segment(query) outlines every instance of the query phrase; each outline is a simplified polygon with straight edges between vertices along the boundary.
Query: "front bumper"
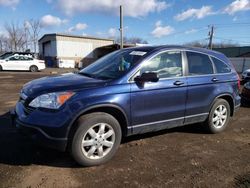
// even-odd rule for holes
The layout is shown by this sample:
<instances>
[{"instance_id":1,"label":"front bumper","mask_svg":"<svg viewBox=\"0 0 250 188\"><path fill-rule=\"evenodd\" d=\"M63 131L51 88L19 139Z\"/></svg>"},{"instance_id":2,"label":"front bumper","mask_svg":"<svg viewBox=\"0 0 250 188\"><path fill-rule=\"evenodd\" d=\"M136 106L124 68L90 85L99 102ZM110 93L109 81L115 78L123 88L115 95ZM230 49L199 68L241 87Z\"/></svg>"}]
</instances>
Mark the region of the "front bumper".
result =
<instances>
[{"instance_id":1,"label":"front bumper","mask_svg":"<svg viewBox=\"0 0 250 188\"><path fill-rule=\"evenodd\" d=\"M16 106L16 109L11 111L11 113L12 125L16 127L19 131L21 133L35 141L37 143L43 146L55 149L61 151L65 151L67 146L67 143L68 139L63 137L59 137L51 136L51 134L49 134L51 131L56 132L57 128L53 129L49 128L50 131L48 133L48 127L42 127L39 125L29 123L22 121L23 118L24 120L26 115L23 109L24 108L22 104L18 103ZM60 131L60 128L58 128L58 131Z\"/></svg>"}]
</instances>

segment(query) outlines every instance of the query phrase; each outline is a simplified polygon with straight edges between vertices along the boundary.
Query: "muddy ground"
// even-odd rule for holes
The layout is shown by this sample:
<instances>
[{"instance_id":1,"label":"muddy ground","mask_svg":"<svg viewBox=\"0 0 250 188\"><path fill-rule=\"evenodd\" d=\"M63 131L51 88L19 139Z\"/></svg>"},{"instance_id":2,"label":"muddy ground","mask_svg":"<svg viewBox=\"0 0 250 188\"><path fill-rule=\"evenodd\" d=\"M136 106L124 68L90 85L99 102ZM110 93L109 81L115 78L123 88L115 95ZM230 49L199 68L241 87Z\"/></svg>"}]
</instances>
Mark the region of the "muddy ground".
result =
<instances>
[{"instance_id":1,"label":"muddy ground","mask_svg":"<svg viewBox=\"0 0 250 188\"><path fill-rule=\"evenodd\" d=\"M196 124L184 127L148 134L126 138L114 158L108 163L102 166L87 168L83 168L77 165L67 153L63 153L44 148L38 146L30 140L18 134L15 128L11 127L10 118L8 111L13 108L18 98L19 92L23 84L33 79L48 75L51 71L39 72L41 73L5 72L0 72L0 187L228 187L250 187L250 108L242 107L232 119L226 131L220 134L212 135L205 132L200 124Z\"/></svg>"}]
</instances>

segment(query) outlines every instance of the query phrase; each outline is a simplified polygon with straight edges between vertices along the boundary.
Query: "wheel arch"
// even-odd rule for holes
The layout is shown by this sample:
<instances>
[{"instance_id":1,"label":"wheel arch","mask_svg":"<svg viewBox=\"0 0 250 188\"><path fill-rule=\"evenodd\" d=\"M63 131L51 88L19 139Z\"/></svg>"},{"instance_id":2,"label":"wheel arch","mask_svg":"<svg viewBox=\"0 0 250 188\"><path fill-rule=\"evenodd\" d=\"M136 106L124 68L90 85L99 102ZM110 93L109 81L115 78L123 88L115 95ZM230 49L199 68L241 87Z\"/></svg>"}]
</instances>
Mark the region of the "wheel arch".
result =
<instances>
[{"instance_id":1,"label":"wheel arch","mask_svg":"<svg viewBox=\"0 0 250 188\"><path fill-rule=\"evenodd\" d=\"M234 112L234 106L235 106L233 98L231 94L225 93L226 94L222 94L218 96L215 98L210 106L210 111L211 109L213 106L213 105L217 99L222 99L226 100L229 104L230 108L230 116L233 116Z\"/></svg>"},{"instance_id":2,"label":"wheel arch","mask_svg":"<svg viewBox=\"0 0 250 188\"><path fill-rule=\"evenodd\" d=\"M100 105L96 105L86 109L77 114L75 118L73 119L68 128L67 135L66 135L70 142L70 139L71 141L74 134L78 127L78 126L76 123L77 121L81 116L95 112L103 112L112 115L119 123L121 127L122 134L122 138L123 137L127 135L128 128L127 130L128 124L128 119L126 114L123 109L116 105L110 104L104 104Z\"/></svg>"}]
</instances>

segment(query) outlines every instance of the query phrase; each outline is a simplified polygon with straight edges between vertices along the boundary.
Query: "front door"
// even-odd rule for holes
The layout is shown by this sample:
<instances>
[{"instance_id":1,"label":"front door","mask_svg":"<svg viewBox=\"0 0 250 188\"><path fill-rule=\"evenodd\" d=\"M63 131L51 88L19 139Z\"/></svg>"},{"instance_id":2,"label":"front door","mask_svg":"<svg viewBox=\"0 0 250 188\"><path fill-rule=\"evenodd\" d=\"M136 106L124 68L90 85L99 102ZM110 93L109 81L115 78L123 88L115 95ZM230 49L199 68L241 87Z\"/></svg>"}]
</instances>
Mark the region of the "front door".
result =
<instances>
[{"instance_id":1,"label":"front door","mask_svg":"<svg viewBox=\"0 0 250 188\"><path fill-rule=\"evenodd\" d=\"M183 57L182 52L178 51L164 51L166 52L161 52L150 59L144 62L141 67L131 79L131 109L132 125L133 133L135 134L168 128L183 125L184 121L185 110L187 90L187 84L186 79L183 75ZM146 72L154 72L158 74L159 80L158 82L146 82L142 84L134 82L133 80L136 76L140 75Z\"/></svg>"},{"instance_id":2,"label":"front door","mask_svg":"<svg viewBox=\"0 0 250 188\"><path fill-rule=\"evenodd\" d=\"M20 56L16 55L12 56L7 60L5 64L5 68L3 69L8 70L22 70L21 63L21 61Z\"/></svg>"}]
</instances>

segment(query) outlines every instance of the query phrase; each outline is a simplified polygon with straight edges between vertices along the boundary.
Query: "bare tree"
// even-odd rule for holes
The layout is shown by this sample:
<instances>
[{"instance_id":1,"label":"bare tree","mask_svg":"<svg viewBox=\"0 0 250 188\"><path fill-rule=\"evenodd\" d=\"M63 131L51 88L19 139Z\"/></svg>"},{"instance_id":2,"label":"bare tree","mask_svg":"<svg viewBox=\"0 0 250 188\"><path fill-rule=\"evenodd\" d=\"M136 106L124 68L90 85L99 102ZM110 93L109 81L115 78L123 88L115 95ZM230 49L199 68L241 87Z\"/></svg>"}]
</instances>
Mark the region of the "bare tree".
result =
<instances>
[{"instance_id":1,"label":"bare tree","mask_svg":"<svg viewBox=\"0 0 250 188\"><path fill-rule=\"evenodd\" d=\"M0 35L0 53L2 53L6 51L6 37L4 35Z\"/></svg>"},{"instance_id":2,"label":"bare tree","mask_svg":"<svg viewBox=\"0 0 250 188\"><path fill-rule=\"evenodd\" d=\"M227 42L225 43L226 42L222 42L220 43L215 43L213 44L213 48L221 48L232 47L236 47L240 45L236 43ZM208 46L209 45L205 42L199 41L195 41L187 43L184 45L189 46L198 47L207 48Z\"/></svg>"},{"instance_id":3,"label":"bare tree","mask_svg":"<svg viewBox=\"0 0 250 188\"><path fill-rule=\"evenodd\" d=\"M9 47L11 51L24 51L26 41L24 35L25 37L24 31L22 27L20 27L18 23L11 22L10 24L6 23L5 26L5 28L7 32L7 36L8 40L7 42Z\"/></svg>"},{"instance_id":4,"label":"bare tree","mask_svg":"<svg viewBox=\"0 0 250 188\"><path fill-rule=\"evenodd\" d=\"M127 38L129 37L124 37L123 41L124 41L125 44L137 44L135 43L143 44L147 44L149 43L145 40L139 37L133 37ZM116 38L115 40L117 44L118 43L120 42L120 38Z\"/></svg>"},{"instance_id":5,"label":"bare tree","mask_svg":"<svg viewBox=\"0 0 250 188\"><path fill-rule=\"evenodd\" d=\"M33 44L33 49L36 54L37 51L38 39L41 29L41 24L40 20L36 20L32 19L27 22L26 23L26 27L24 28L28 28L28 31L30 35L31 40Z\"/></svg>"},{"instance_id":6,"label":"bare tree","mask_svg":"<svg viewBox=\"0 0 250 188\"><path fill-rule=\"evenodd\" d=\"M139 37L133 37L129 38L125 37L124 40L125 43L132 44L137 44L135 43L143 44L147 44L149 43L145 40Z\"/></svg>"}]
</instances>

